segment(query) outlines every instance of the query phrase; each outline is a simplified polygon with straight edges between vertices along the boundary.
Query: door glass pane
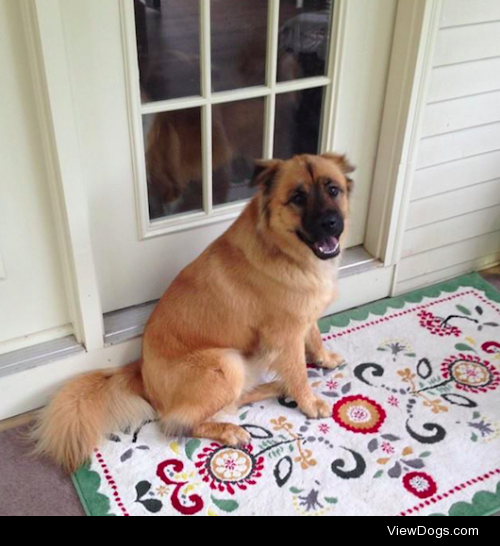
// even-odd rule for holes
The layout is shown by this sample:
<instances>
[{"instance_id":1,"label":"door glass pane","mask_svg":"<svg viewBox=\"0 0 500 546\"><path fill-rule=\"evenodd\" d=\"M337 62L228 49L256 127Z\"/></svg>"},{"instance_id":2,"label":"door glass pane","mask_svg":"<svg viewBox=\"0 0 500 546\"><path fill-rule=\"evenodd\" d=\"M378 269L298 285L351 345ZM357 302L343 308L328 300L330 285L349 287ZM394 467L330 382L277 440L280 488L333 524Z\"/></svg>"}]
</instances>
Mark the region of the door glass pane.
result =
<instances>
[{"instance_id":1,"label":"door glass pane","mask_svg":"<svg viewBox=\"0 0 500 546\"><path fill-rule=\"evenodd\" d=\"M326 75L328 53L332 22L332 15L334 0L280 0L280 19L278 73L278 81L287 81L296 79Z\"/></svg>"},{"instance_id":2,"label":"door glass pane","mask_svg":"<svg viewBox=\"0 0 500 546\"><path fill-rule=\"evenodd\" d=\"M195 95L200 95L200 33L199 4L198 0L134 0L142 103L146 103Z\"/></svg>"},{"instance_id":3,"label":"door glass pane","mask_svg":"<svg viewBox=\"0 0 500 546\"><path fill-rule=\"evenodd\" d=\"M212 80L213 91L223 91L265 84L267 31L268 19L268 0L211 0Z\"/></svg>"},{"instance_id":4,"label":"door glass pane","mask_svg":"<svg viewBox=\"0 0 500 546\"><path fill-rule=\"evenodd\" d=\"M143 116L143 126L145 138L146 159L150 216L152 220L167 216L194 211L203 210L202 165L201 120L201 110L197 108L189 109Z\"/></svg>"},{"instance_id":5,"label":"door glass pane","mask_svg":"<svg viewBox=\"0 0 500 546\"><path fill-rule=\"evenodd\" d=\"M248 187L254 171L254 160L262 158L263 148L264 121L265 103L264 99L253 99L213 106L213 194L214 206L250 198L255 193L255 189Z\"/></svg>"},{"instance_id":6,"label":"door glass pane","mask_svg":"<svg viewBox=\"0 0 500 546\"><path fill-rule=\"evenodd\" d=\"M319 142L323 104L325 88L310 89L299 92L285 93L277 95L274 152L275 158L287 159L297 154L316 154L319 150Z\"/></svg>"}]
</instances>

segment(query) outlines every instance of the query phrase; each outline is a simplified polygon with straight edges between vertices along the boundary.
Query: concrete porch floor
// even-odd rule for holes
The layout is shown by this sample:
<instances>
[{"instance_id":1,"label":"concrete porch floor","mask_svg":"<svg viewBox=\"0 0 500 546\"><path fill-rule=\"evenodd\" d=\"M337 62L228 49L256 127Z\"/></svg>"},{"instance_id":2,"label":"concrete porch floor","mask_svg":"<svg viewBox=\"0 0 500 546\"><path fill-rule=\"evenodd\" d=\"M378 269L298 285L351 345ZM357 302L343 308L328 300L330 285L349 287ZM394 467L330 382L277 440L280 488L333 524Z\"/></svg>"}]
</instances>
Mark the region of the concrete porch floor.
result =
<instances>
[{"instance_id":1,"label":"concrete porch floor","mask_svg":"<svg viewBox=\"0 0 500 546\"><path fill-rule=\"evenodd\" d=\"M45 461L31 458L28 453L29 448L19 436L31 419L31 415L27 414L0 423L0 516L81 516L85 515L69 477L56 467ZM500 291L500 266L481 273L485 278Z\"/></svg>"}]
</instances>

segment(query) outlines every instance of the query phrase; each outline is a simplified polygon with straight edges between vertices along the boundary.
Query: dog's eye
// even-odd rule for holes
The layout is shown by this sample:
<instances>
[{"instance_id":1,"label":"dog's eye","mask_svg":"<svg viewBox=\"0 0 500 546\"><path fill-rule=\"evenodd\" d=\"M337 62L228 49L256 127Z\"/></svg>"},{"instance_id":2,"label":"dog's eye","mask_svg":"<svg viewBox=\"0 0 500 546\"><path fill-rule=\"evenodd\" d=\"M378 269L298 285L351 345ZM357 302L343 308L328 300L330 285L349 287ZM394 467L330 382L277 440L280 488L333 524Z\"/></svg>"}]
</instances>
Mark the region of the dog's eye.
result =
<instances>
[{"instance_id":1,"label":"dog's eye","mask_svg":"<svg viewBox=\"0 0 500 546\"><path fill-rule=\"evenodd\" d=\"M303 206L306 202L307 198L307 194L303 191L299 190L293 194L290 201L294 204L298 206Z\"/></svg>"},{"instance_id":2,"label":"dog's eye","mask_svg":"<svg viewBox=\"0 0 500 546\"><path fill-rule=\"evenodd\" d=\"M331 184L330 184L328 185L327 186L327 191L330 196L334 198L336 198L338 197L340 193L340 189L337 187Z\"/></svg>"}]
</instances>

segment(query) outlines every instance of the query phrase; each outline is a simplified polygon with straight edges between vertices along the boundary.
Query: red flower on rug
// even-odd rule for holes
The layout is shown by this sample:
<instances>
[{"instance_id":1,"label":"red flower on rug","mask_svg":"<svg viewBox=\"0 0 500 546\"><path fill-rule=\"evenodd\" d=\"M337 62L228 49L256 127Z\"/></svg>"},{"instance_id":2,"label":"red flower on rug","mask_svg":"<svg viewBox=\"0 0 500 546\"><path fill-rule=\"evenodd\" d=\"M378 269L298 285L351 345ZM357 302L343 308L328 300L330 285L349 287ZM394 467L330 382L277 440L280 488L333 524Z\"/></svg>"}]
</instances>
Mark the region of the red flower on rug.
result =
<instances>
[{"instance_id":1,"label":"red flower on rug","mask_svg":"<svg viewBox=\"0 0 500 546\"><path fill-rule=\"evenodd\" d=\"M430 312L425 310L421 310L418 314L420 321L420 325L428 330L431 334L441 336L439 337L452 336L459 337L462 333L460 329L455 326L446 323L444 320Z\"/></svg>"},{"instance_id":2,"label":"red flower on rug","mask_svg":"<svg viewBox=\"0 0 500 546\"><path fill-rule=\"evenodd\" d=\"M496 368L487 361L483 361L480 357L473 355L468 355L460 354L457 356L451 356L444 361L441 366L441 370L443 377L454 381L456 388L473 393L487 392L489 390L495 390L500 384L500 374Z\"/></svg>"},{"instance_id":3,"label":"red flower on rug","mask_svg":"<svg viewBox=\"0 0 500 546\"><path fill-rule=\"evenodd\" d=\"M318 426L318 428L319 432L323 434L328 434L326 433L330 432L330 427L326 424L323 423Z\"/></svg>"},{"instance_id":4,"label":"red flower on rug","mask_svg":"<svg viewBox=\"0 0 500 546\"><path fill-rule=\"evenodd\" d=\"M406 490L421 499L426 499L437 493L437 485L433 478L427 474L420 472L412 472L407 474L403 478L403 483Z\"/></svg>"},{"instance_id":5,"label":"red flower on rug","mask_svg":"<svg viewBox=\"0 0 500 546\"><path fill-rule=\"evenodd\" d=\"M204 506L203 500L200 496L195 494L187 496L182 494L182 490L189 483L185 481L179 481L175 479L175 473L179 473L183 471L185 466L183 462L179 460L172 459L163 462L158 465L157 472L157 476L168 486L173 486L173 491L171 494L171 499L172 507L180 513L184 515L193 515L201 511Z\"/></svg>"},{"instance_id":6,"label":"red flower on rug","mask_svg":"<svg viewBox=\"0 0 500 546\"><path fill-rule=\"evenodd\" d=\"M365 434L378 432L382 425L386 419L386 412L378 403L361 395L346 397L340 400L334 405L332 417L337 424L346 429L352 432Z\"/></svg>"},{"instance_id":7,"label":"red flower on rug","mask_svg":"<svg viewBox=\"0 0 500 546\"><path fill-rule=\"evenodd\" d=\"M252 454L252 446L250 445L244 449L222 446L216 443L212 443L209 447L205 448L198 457L199 461L195 465L204 482L209 483L211 488L220 492L228 491L233 496L235 493L235 487L241 490L246 490L249 485L255 485L256 479L261 477L264 466L264 457L255 458Z\"/></svg>"},{"instance_id":8,"label":"red flower on rug","mask_svg":"<svg viewBox=\"0 0 500 546\"><path fill-rule=\"evenodd\" d=\"M399 407L399 401L397 397L391 395L388 399L387 402L390 406L395 407Z\"/></svg>"},{"instance_id":9,"label":"red flower on rug","mask_svg":"<svg viewBox=\"0 0 500 546\"><path fill-rule=\"evenodd\" d=\"M500 343L493 341L489 342L487 342L482 345L482 349L486 352L490 354L500 354Z\"/></svg>"}]
</instances>

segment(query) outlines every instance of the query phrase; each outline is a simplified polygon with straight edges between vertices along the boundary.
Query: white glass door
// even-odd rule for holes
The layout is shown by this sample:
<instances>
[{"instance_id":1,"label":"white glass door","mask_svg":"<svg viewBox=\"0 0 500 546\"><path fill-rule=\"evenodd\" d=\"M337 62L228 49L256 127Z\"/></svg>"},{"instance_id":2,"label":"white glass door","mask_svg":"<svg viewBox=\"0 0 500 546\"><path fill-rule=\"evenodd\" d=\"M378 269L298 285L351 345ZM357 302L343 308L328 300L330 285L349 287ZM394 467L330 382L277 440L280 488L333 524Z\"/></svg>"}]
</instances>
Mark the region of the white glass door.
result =
<instances>
[{"instance_id":1,"label":"white glass door","mask_svg":"<svg viewBox=\"0 0 500 546\"><path fill-rule=\"evenodd\" d=\"M349 246L363 245L396 13L397 0L165 0L65 0L60 4L65 27L73 90L91 218L92 241L104 313L157 299L174 276L232 222L253 195L249 185L255 158L288 157L298 153L318 153L333 149L348 153L357 167Z\"/></svg>"}]
</instances>

